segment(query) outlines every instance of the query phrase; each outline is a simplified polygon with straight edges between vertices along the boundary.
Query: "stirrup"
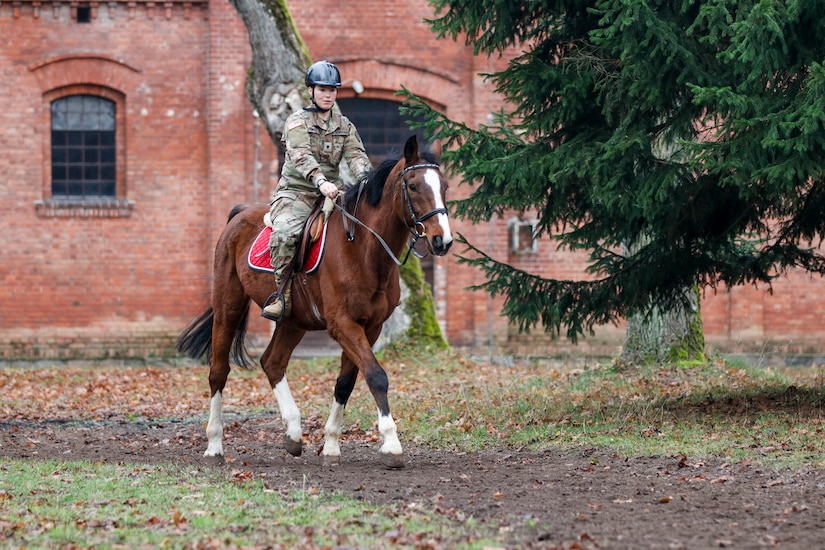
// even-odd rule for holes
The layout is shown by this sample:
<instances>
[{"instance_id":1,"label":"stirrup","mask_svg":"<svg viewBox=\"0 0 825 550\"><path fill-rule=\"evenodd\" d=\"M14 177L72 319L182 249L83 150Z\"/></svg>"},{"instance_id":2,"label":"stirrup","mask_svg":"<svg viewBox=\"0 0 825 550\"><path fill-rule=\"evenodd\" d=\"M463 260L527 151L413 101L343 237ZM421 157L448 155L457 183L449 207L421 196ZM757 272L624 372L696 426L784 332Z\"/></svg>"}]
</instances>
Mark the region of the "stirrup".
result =
<instances>
[{"instance_id":1,"label":"stirrup","mask_svg":"<svg viewBox=\"0 0 825 550\"><path fill-rule=\"evenodd\" d=\"M271 321L278 322L282 321L285 315L286 311L286 303L283 295L279 294L277 290L268 297L263 306L261 316ZM275 316L267 313L265 310L272 302L273 300L277 300L281 302L282 308L280 316Z\"/></svg>"}]
</instances>

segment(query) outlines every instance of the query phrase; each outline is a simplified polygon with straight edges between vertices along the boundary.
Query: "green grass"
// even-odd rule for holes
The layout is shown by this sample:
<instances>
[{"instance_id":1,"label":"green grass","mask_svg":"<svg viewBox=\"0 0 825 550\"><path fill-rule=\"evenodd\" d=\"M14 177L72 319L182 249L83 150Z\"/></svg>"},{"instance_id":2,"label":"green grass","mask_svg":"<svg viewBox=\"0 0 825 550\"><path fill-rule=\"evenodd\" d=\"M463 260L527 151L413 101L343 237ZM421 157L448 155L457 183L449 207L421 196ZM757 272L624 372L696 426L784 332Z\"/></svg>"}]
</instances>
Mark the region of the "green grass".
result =
<instances>
[{"instance_id":1,"label":"green grass","mask_svg":"<svg viewBox=\"0 0 825 550\"><path fill-rule=\"evenodd\" d=\"M617 363L595 364L581 368L532 364L510 366L474 365L454 355L427 370L431 381L413 394L393 393L394 412L405 437L426 446L449 449L474 450L492 447L528 447L537 449L580 445L611 448L628 455L669 455L681 453L702 457L716 456L728 460L751 460L771 466L817 465L824 468L825 438L825 371L822 367L781 371L719 361L702 364L694 363L628 367Z\"/></svg>"},{"instance_id":2,"label":"green grass","mask_svg":"<svg viewBox=\"0 0 825 550\"><path fill-rule=\"evenodd\" d=\"M84 462L24 461L11 460L0 464L0 543L5 547L52 548L102 547L107 548L186 548L272 546L281 548L342 546L360 548L412 547L430 538L451 547L480 548L491 543L482 536L468 541L466 532L484 532L472 522L451 521L410 507L374 506L335 494L324 493L310 486L288 489L272 488L264 477L256 479L246 472L221 473L215 470L156 466L94 464Z\"/></svg>"}]
</instances>

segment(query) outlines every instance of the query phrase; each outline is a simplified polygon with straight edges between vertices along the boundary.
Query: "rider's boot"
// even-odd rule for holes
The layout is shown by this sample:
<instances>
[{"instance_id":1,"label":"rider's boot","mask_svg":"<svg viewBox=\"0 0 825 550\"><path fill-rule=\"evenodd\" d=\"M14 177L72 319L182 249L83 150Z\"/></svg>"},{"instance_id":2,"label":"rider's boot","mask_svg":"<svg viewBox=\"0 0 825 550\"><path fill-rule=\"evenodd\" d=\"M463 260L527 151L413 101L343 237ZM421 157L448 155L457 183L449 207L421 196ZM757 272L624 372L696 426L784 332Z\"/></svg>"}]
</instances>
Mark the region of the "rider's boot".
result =
<instances>
[{"instance_id":1,"label":"rider's boot","mask_svg":"<svg viewBox=\"0 0 825 550\"><path fill-rule=\"evenodd\" d=\"M262 309L262 316L273 321L279 321L291 313L291 280L288 280L285 285L283 295L273 295L271 302ZM276 277L276 288L280 287L281 279Z\"/></svg>"}]
</instances>

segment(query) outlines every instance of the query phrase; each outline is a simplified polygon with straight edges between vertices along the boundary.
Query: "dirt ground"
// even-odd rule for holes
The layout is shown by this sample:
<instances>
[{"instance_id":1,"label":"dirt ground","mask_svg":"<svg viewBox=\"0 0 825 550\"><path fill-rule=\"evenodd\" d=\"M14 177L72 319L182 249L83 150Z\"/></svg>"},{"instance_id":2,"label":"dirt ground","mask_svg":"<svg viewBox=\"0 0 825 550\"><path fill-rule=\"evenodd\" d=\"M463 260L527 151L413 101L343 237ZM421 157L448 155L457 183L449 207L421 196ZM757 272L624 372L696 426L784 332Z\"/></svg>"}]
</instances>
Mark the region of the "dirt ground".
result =
<instances>
[{"instance_id":1,"label":"dirt ground","mask_svg":"<svg viewBox=\"0 0 825 550\"><path fill-rule=\"evenodd\" d=\"M414 504L455 519L473 517L483 524L494 525L512 548L756 548L760 547L821 548L825 545L825 472L814 470L767 470L752 464L705 463L682 456L621 456L603 449L553 450L541 453L524 450L491 450L475 453L440 452L406 445L406 469L391 471L381 467L375 442L355 438L343 439L341 464L322 468L318 455L318 437L311 438L301 457L290 457L281 446L283 431L278 414L261 413L250 416L227 415L226 464L214 467L251 471L255 476L265 473L269 482L300 487L305 484L327 491L338 491L373 503ZM172 463L203 466L206 441L202 423L193 421L135 421L117 417L102 421L0 419L0 456L21 459L85 459L110 462ZM304 432L321 433L321 422L307 419Z\"/></svg>"}]
</instances>

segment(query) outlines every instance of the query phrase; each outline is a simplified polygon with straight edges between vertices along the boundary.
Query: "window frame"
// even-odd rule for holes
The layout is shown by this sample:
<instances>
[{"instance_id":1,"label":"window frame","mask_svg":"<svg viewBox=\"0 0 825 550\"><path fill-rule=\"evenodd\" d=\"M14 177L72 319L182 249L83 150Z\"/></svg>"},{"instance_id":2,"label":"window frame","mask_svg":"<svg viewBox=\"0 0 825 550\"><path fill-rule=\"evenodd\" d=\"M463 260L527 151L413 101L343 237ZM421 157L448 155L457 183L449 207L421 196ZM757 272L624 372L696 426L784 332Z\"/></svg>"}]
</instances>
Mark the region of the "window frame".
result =
<instances>
[{"instance_id":1,"label":"window frame","mask_svg":"<svg viewBox=\"0 0 825 550\"><path fill-rule=\"evenodd\" d=\"M536 230L538 223L538 219L532 219L526 220L518 218L510 218L507 223L509 247L509 254L514 256L531 255L538 253L538 239L536 239ZM529 243L524 239L522 233L529 233Z\"/></svg>"},{"instance_id":2,"label":"window frame","mask_svg":"<svg viewBox=\"0 0 825 550\"><path fill-rule=\"evenodd\" d=\"M51 191L53 200L58 198L55 187L60 186L64 188L63 192L58 194L60 199L116 199L116 129L114 121L116 114L116 103L98 95L78 94L55 99L50 103L51 117L52 187ZM69 101L76 98L81 102L81 114L96 114L111 109L111 127L72 127L70 107ZM55 129L55 110L58 106L62 108L57 112L64 115L63 127ZM95 113L86 110L89 104L86 98L91 98L93 109L102 109ZM55 170L62 167L64 175L57 181ZM66 141L59 144L54 143L56 135L61 135ZM63 159L59 162L55 162L54 153L62 153ZM91 145L85 141L91 136L95 136L96 143ZM83 140L81 144L72 144L72 138ZM72 155L80 153L80 158L72 160ZM72 170L78 171L78 175L72 176ZM111 141L103 140L111 136Z\"/></svg>"},{"instance_id":3,"label":"window frame","mask_svg":"<svg viewBox=\"0 0 825 550\"><path fill-rule=\"evenodd\" d=\"M45 92L43 96L43 106L41 120L43 130L43 165L42 200L35 202L38 215L45 217L128 217L134 208L134 202L128 200L128 191L126 173L126 103L124 94L104 86L85 84L67 86ZM51 106L54 101L73 95L91 95L112 101L115 105L115 195L111 196L58 197L52 195L52 153Z\"/></svg>"}]
</instances>

